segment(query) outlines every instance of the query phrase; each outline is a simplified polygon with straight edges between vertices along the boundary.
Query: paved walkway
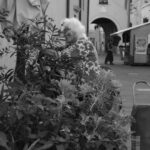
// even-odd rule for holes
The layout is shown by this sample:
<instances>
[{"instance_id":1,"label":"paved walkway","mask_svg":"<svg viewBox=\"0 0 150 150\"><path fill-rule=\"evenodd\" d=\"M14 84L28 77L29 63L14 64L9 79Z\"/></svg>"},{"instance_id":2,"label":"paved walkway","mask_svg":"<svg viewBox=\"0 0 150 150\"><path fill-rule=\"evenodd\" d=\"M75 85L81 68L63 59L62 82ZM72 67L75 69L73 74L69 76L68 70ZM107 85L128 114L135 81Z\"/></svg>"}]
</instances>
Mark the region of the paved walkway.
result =
<instances>
[{"instance_id":1,"label":"paved walkway","mask_svg":"<svg viewBox=\"0 0 150 150\"><path fill-rule=\"evenodd\" d=\"M150 71L150 66L138 65L134 66L128 65L124 65L124 64L123 60L122 62L119 55L115 55L114 58L114 65L106 65L104 64L105 56L104 54L100 56L100 65L102 65L110 67L114 72L116 76L117 80L119 80L120 81L122 85L121 90L121 95L123 102L123 107L126 113L129 114L131 113L133 104L133 84L137 82L142 80L146 81L150 83L150 77L149 79ZM144 104L148 105L149 104L150 106L150 101L149 99L150 95L150 91L149 93L147 90L141 93L138 91L134 94L136 94L136 104L142 103L142 105ZM128 145L128 150L131 150L131 141L129 138ZM144 86L140 84L138 87L138 89L143 89L144 87Z\"/></svg>"},{"instance_id":2,"label":"paved walkway","mask_svg":"<svg viewBox=\"0 0 150 150\"><path fill-rule=\"evenodd\" d=\"M122 62L121 58L119 54L115 54L114 57L114 64L123 64L123 60ZM101 65L104 65L104 61L105 61L106 54L104 53L105 54L101 54L99 58L99 61Z\"/></svg>"}]
</instances>

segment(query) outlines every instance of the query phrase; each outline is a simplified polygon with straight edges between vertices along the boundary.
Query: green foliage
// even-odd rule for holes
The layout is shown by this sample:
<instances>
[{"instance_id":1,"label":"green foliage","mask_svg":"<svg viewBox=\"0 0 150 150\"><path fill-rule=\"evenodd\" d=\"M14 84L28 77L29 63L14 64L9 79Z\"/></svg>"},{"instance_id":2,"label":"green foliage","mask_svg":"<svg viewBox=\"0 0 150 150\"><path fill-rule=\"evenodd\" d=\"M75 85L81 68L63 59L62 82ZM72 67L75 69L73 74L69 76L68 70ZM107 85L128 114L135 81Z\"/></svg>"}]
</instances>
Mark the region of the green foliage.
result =
<instances>
[{"instance_id":1,"label":"green foliage","mask_svg":"<svg viewBox=\"0 0 150 150\"><path fill-rule=\"evenodd\" d=\"M93 150L91 149L98 150L107 147L107 148L114 147L121 150L125 145L129 135L129 134L125 127L130 123L131 118L123 113L120 109L121 105L121 98L119 90L120 85L115 79L112 72L101 69L101 75L93 83L94 87L86 83L73 85L71 80L67 79L66 76L69 71L73 69L73 64L75 60L69 59L65 56L61 57L59 53L63 48L63 42L52 19L46 18L38 20L31 20L31 25L24 24L17 29L11 28L14 34L13 39L15 40L17 57L18 61L16 70L10 70L5 73L1 72L0 77L0 81L2 85L0 96L0 146L6 150ZM23 64L23 70L19 70L21 69Z\"/></svg>"}]
</instances>

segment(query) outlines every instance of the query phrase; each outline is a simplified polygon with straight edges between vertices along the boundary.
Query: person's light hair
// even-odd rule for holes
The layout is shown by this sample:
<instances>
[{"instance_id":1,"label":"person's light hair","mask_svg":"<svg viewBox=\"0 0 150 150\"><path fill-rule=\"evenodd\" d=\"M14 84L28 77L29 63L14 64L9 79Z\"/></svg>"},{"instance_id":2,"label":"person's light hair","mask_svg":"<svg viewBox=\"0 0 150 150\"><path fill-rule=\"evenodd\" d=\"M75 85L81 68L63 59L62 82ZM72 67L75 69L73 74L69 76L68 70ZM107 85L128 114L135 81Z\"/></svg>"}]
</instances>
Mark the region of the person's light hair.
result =
<instances>
[{"instance_id":1,"label":"person's light hair","mask_svg":"<svg viewBox=\"0 0 150 150\"><path fill-rule=\"evenodd\" d=\"M62 21L61 26L61 30L62 32L66 30L70 30L69 29L74 32L76 33L77 37L77 38L81 38L82 37L86 38L86 34L85 31L86 33L84 25L76 18L72 17L74 18L66 18Z\"/></svg>"}]
</instances>

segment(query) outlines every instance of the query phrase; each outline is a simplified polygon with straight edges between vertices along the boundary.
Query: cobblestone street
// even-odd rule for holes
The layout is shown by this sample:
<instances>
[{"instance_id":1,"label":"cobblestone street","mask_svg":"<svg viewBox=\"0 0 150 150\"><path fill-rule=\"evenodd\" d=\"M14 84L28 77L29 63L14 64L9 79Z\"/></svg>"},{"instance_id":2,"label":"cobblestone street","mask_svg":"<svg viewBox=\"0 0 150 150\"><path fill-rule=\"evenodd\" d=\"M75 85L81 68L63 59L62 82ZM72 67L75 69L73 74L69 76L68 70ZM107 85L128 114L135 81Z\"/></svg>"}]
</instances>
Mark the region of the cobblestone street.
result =
<instances>
[{"instance_id":1,"label":"cobblestone street","mask_svg":"<svg viewBox=\"0 0 150 150\"><path fill-rule=\"evenodd\" d=\"M117 79L121 82L122 85L121 90L121 94L123 102L123 106L126 113L129 114L130 114L132 109L133 103L133 84L138 81L146 81L150 83L150 66L136 66L124 65L119 56L120 55L115 55L114 58L114 65L106 65L109 67L113 70L115 74ZM150 98L149 100L150 94L150 92L148 91L142 91L141 93L137 91L135 91L135 96L136 104L138 104L140 105L144 103L145 104L146 102L146 105L150 104ZM105 57L103 54L100 58L100 64L103 65L104 65L104 61ZM128 150L131 150L131 141L129 138L128 145ZM141 89L146 87L140 84L136 87Z\"/></svg>"}]
</instances>

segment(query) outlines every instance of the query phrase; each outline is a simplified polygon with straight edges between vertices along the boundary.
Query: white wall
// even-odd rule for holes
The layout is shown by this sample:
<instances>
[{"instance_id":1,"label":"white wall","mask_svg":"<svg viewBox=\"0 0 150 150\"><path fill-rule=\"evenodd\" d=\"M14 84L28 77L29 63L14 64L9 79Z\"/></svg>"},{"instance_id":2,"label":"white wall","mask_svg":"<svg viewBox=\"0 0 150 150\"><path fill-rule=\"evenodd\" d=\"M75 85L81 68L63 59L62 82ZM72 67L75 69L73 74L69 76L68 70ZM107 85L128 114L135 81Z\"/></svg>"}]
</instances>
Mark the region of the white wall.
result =
<instances>
[{"instance_id":1,"label":"white wall","mask_svg":"<svg viewBox=\"0 0 150 150\"><path fill-rule=\"evenodd\" d=\"M149 3L143 6L141 12L141 16L142 18L141 18L143 22L143 18L147 18L148 18L150 22L150 1Z\"/></svg>"},{"instance_id":2,"label":"white wall","mask_svg":"<svg viewBox=\"0 0 150 150\"><path fill-rule=\"evenodd\" d=\"M141 9L143 2L143 0L133 0L132 2L131 13L130 20L132 24L132 26L134 26L142 23L141 16Z\"/></svg>"},{"instance_id":3,"label":"white wall","mask_svg":"<svg viewBox=\"0 0 150 150\"><path fill-rule=\"evenodd\" d=\"M77 13L74 11L74 7L77 6L79 6L79 0L70 0L70 17L74 17L74 15L76 15L78 19L79 16L79 13Z\"/></svg>"},{"instance_id":4,"label":"white wall","mask_svg":"<svg viewBox=\"0 0 150 150\"><path fill-rule=\"evenodd\" d=\"M81 18L82 23L85 25L87 31L87 27L88 21L87 19L88 15L88 9L87 11L88 7L88 0L82 0L82 4L81 11L82 11Z\"/></svg>"},{"instance_id":5,"label":"white wall","mask_svg":"<svg viewBox=\"0 0 150 150\"><path fill-rule=\"evenodd\" d=\"M66 4L66 0L50 0L50 2L49 6L47 10L47 15L54 19L56 23L56 24L59 28L61 20L65 18L66 18L66 10L67 12ZM81 3L82 7L81 8L81 21L85 26L86 28L87 26L87 14L88 16L87 11L87 4L88 0L82 0ZM79 7L79 0L70 0L70 6L69 13L69 17L74 17L74 15L78 16L76 17L79 18L79 13L75 12L74 9L75 6Z\"/></svg>"},{"instance_id":6,"label":"white wall","mask_svg":"<svg viewBox=\"0 0 150 150\"><path fill-rule=\"evenodd\" d=\"M101 5L99 4L99 0L91 0L90 3L90 14L89 18L90 22L89 22L90 24L93 20L103 17L107 18L113 21L116 25L119 31L120 30L126 28L128 25L128 16L127 12L125 8L125 0L108 0L108 5Z\"/></svg>"},{"instance_id":7,"label":"white wall","mask_svg":"<svg viewBox=\"0 0 150 150\"><path fill-rule=\"evenodd\" d=\"M59 27L62 19L64 19L66 16L66 0L51 0L49 6L48 6L46 14L50 17L54 19L56 25Z\"/></svg>"},{"instance_id":8,"label":"white wall","mask_svg":"<svg viewBox=\"0 0 150 150\"><path fill-rule=\"evenodd\" d=\"M4 51L1 49L5 48L3 49L7 48L9 49L9 53L4 52L4 54L2 55L0 55L0 66L1 68L5 68L6 69L5 72L9 70L10 69L15 69L16 63L16 58L15 49L12 47L14 47L12 41L8 42L5 38L0 38L0 51ZM12 55L13 54L15 55Z\"/></svg>"},{"instance_id":9,"label":"white wall","mask_svg":"<svg viewBox=\"0 0 150 150\"><path fill-rule=\"evenodd\" d=\"M150 0L132 0L131 11L131 15L130 15L132 26L133 26L143 23L143 18L147 17L150 21Z\"/></svg>"}]
</instances>

